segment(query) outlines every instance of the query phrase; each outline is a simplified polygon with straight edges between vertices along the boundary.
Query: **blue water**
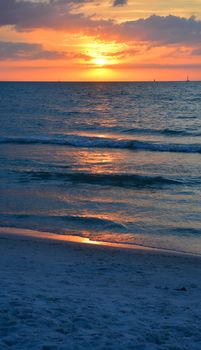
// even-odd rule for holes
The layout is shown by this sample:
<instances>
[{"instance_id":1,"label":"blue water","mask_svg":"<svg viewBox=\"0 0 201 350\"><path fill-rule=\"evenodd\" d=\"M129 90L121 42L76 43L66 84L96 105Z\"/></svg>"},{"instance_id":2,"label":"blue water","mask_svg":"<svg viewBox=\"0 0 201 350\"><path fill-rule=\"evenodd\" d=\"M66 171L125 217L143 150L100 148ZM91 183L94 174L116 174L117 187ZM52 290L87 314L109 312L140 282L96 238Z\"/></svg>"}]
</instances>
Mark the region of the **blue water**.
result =
<instances>
[{"instance_id":1,"label":"blue water","mask_svg":"<svg viewBox=\"0 0 201 350\"><path fill-rule=\"evenodd\" d=\"M142 245L201 254L201 83L197 82L187 83L0 83L0 207L0 226L33 229L60 234L83 236L96 240Z\"/></svg>"}]
</instances>

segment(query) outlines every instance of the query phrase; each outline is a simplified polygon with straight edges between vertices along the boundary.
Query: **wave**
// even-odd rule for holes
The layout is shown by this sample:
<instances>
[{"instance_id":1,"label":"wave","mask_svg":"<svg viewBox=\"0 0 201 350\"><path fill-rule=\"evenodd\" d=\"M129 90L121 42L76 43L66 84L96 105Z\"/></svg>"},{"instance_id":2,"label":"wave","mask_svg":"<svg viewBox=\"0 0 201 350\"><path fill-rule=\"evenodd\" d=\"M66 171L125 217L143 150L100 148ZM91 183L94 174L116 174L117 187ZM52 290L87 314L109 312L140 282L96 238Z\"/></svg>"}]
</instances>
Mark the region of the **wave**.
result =
<instances>
[{"instance_id":1,"label":"wave","mask_svg":"<svg viewBox=\"0 0 201 350\"><path fill-rule=\"evenodd\" d=\"M12 220L16 221L24 222L26 228L29 222L31 228L33 225L41 227L41 225L47 226L47 224L50 225L52 230L56 229L59 225L61 231L67 226L63 226L62 222L70 228L76 227L76 228L80 226L83 229L92 229L96 231L102 230L111 231L117 230L121 233L127 232L127 228L126 224L122 223L112 220L106 218L89 216L75 215L51 215L49 216L45 215L23 214L0 214L1 221L5 226L9 220L9 225Z\"/></svg>"},{"instance_id":2,"label":"wave","mask_svg":"<svg viewBox=\"0 0 201 350\"><path fill-rule=\"evenodd\" d=\"M201 136L201 134L200 132L196 132L183 130L178 130L166 128L164 129L143 128L142 128L130 128L132 129L127 129L123 130L123 133L138 134L158 135L177 136L185 137L186 136L193 136L197 137Z\"/></svg>"},{"instance_id":3,"label":"wave","mask_svg":"<svg viewBox=\"0 0 201 350\"><path fill-rule=\"evenodd\" d=\"M40 144L61 145L65 145L74 147L91 148L106 148L138 150L142 150L158 152L170 152L193 153L201 153L201 144L199 143L190 144L172 143L166 143L150 141L133 140L121 138L110 138L94 136L83 136L75 134L70 134L66 135L59 135L51 137L46 136L20 137L0 137L0 144Z\"/></svg>"},{"instance_id":4,"label":"wave","mask_svg":"<svg viewBox=\"0 0 201 350\"><path fill-rule=\"evenodd\" d=\"M95 227L100 226L104 226L104 228L109 229L126 229L126 227L124 224L111 220L105 218L86 216L81 216L75 215L77 216L71 215L66 216L68 215L60 217L62 216L57 217L57 218L73 222L78 223L82 225L89 225L90 227L95 226Z\"/></svg>"},{"instance_id":5,"label":"wave","mask_svg":"<svg viewBox=\"0 0 201 350\"><path fill-rule=\"evenodd\" d=\"M176 185L183 184L184 180L180 179L176 179L160 176L152 176L136 174L97 174L76 172L74 173L50 172L46 171L28 171L23 173L22 174L22 181L25 181L30 178L33 180L45 181L49 180L58 181L69 181L75 183L84 183L93 185L108 186L115 186L127 188L134 188L155 187L159 187L167 185Z\"/></svg>"}]
</instances>

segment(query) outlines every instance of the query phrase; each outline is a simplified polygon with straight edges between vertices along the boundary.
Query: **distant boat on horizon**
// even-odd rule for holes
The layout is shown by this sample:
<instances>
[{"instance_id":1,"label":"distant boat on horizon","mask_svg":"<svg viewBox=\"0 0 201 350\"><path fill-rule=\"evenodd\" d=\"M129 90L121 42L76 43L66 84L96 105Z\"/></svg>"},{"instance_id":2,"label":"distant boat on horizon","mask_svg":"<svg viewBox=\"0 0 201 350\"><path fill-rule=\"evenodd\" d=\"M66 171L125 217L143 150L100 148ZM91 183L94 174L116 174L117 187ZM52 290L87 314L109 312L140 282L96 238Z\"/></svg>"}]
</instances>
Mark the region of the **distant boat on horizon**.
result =
<instances>
[{"instance_id":1,"label":"distant boat on horizon","mask_svg":"<svg viewBox=\"0 0 201 350\"><path fill-rule=\"evenodd\" d=\"M187 74L186 82L190 82L189 77Z\"/></svg>"}]
</instances>

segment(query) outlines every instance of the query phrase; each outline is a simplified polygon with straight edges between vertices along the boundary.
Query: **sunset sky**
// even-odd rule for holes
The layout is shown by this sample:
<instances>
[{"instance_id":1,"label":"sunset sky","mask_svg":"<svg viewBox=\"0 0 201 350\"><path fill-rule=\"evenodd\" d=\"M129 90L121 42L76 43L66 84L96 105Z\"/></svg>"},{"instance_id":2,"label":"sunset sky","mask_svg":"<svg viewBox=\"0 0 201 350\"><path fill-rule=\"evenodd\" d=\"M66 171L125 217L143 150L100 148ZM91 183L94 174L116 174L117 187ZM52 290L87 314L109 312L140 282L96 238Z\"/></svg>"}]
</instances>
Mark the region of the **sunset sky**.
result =
<instances>
[{"instance_id":1,"label":"sunset sky","mask_svg":"<svg viewBox=\"0 0 201 350\"><path fill-rule=\"evenodd\" d=\"M161 0L150 1L140 0L96 0L0 0L0 80L88 81L124 81L169 80L185 80L187 75L193 80L201 80L201 0L171 0L167 1Z\"/></svg>"}]
</instances>

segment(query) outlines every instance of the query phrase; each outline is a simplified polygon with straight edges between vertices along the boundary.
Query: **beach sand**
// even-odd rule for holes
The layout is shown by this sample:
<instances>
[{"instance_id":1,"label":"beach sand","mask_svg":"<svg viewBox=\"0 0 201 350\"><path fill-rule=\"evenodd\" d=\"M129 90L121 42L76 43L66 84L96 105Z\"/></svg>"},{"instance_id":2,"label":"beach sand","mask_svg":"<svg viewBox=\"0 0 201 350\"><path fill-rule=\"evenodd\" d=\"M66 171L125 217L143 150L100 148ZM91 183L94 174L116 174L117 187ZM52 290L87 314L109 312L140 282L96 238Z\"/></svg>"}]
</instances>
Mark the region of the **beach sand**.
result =
<instances>
[{"instance_id":1,"label":"beach sand","mask_svg":"<svg viewBox=\"0 0 201 350\"><path fill-rule=\"evenodd\" d=\"M196 350L201 350L201 257L142 249L128 249L45 239L29 236L15 235L15 230L10 234L1 230L0 237L0 305L1 309L0 326L0 349L31 350L81 350L85 349L118 350Z\"/></svg>"}]
</instances>

